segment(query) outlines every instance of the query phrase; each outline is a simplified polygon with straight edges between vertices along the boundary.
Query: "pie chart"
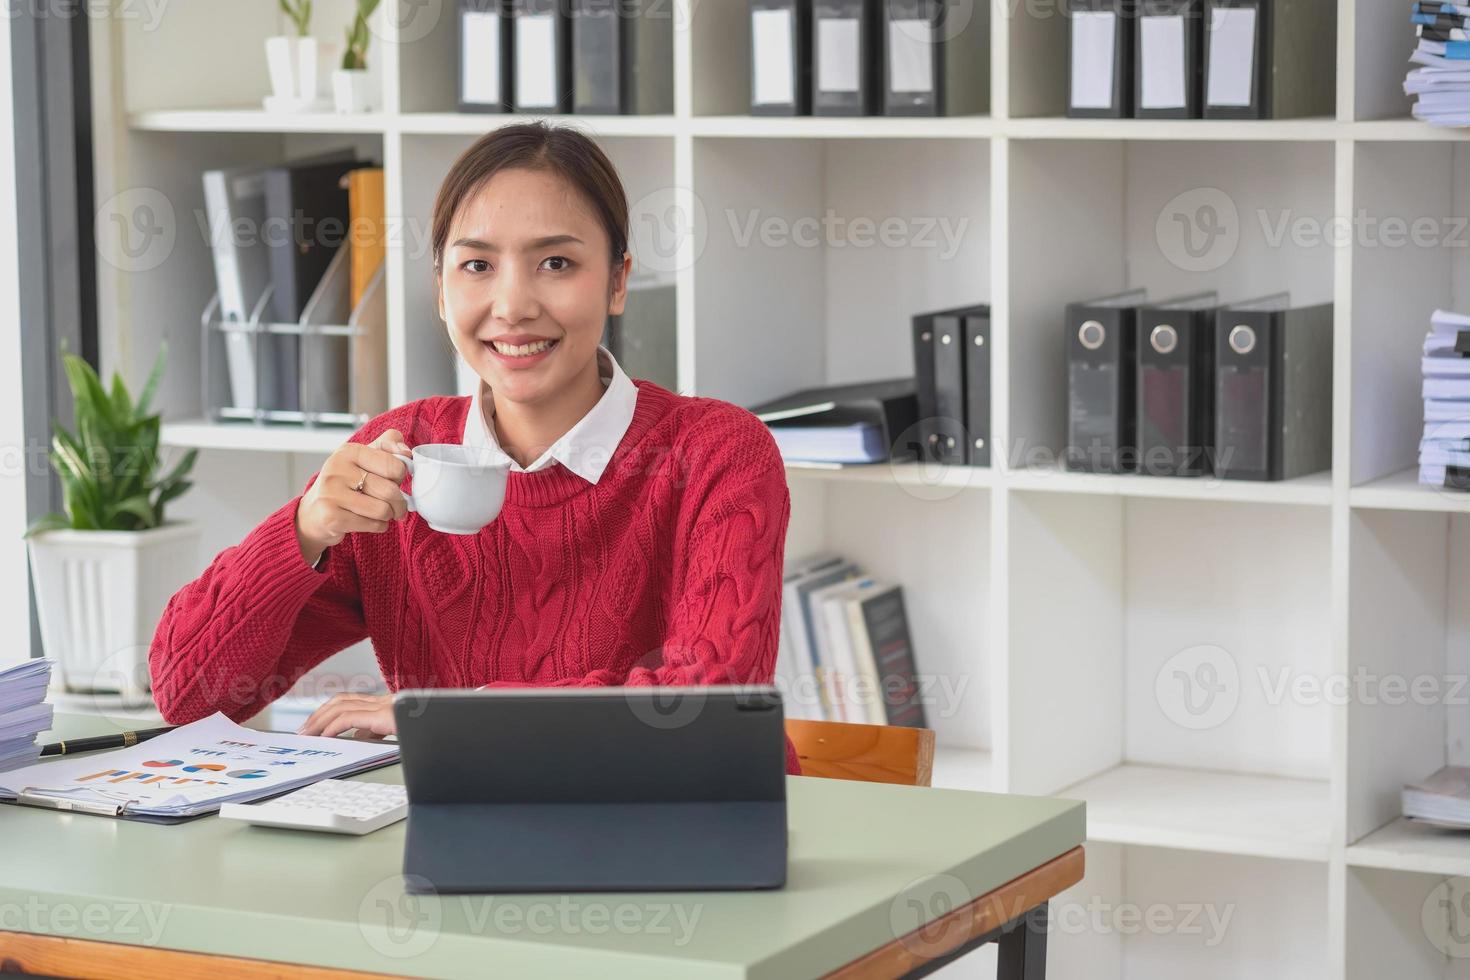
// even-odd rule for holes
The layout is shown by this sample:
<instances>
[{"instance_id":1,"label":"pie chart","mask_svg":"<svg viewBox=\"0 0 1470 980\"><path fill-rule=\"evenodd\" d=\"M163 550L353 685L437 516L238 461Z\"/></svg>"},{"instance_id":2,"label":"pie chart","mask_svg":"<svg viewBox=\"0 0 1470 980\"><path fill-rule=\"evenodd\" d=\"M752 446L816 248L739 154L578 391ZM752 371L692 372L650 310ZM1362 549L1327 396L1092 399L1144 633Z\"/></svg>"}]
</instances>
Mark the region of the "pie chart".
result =
<instances>
[{"instance_id":1,"label":"pie chart","mask_svg":"<svg viewBox=\"0 0 1470 980\"><path fill-rule=\"evenodd\" d=\"M214 763L195 763L183 767L183 771L188 772L215 771L221 771L226 769L226 765Z\"/></svg>"},{"instance_id":2,"label":"pie chart","mask_svg":"<svg viewBox=\"0 0 1470 980\"><path fill-rule=\"evenodd\" d=\"M176 766L181 764L183 760L172 759L170 760L152 760L143 762L141 766L153 768L162 768Z\"/></svg>"},{"instance_id":3,"label":"pie chart","mask_svg":"<svg viewBox=\"0 0 1470 980\"><path fill-rule=\"evenodd\" d=\"M262 778L268 775L267 770L254 769L240 769L227 772L228 777L246 779Z\"/></svg>"}]
</instances>

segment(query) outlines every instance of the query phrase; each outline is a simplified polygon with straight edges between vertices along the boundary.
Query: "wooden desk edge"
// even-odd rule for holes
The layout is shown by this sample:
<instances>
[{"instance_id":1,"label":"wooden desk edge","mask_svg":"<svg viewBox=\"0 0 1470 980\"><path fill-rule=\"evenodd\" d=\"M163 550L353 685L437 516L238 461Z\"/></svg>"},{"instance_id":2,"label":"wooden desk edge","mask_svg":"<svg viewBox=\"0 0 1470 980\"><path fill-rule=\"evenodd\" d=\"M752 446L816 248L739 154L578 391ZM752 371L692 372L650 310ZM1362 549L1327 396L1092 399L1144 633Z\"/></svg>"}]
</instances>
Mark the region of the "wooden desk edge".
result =
<instances>
[{"instance_id":1,"label":"wooden desk edge","mask_svg":"<svg viewBox=\"0 0 1470 980\"><path fill-rule=\"evenodd\" d=\"M200 980L279 980L286 977L303 980L391 980L392 975L362 972L94 940L0 931L0 974L14 973L99 980L154 980L160 976Z\"/></svg>"},{"instance_id":2,"label":"wooden desk edge","mask_svg":"<svg viewBox=\"0 0 1470 980\"><path fill-rule=\"evenodd\" d=\"M1084 847L1079 846L994 890L826 975L825 980L872 980L900 977L960 947L973 938L980 937L1025 914L1081 880L1085 869Z\"/></svg>"},{"instance_id":3,"label":"wooden desk edge","mask_svg":"<svg viewBox=\"0 0 1470 980\"><path fill-rule=\"evenodd\" d=\"M99 941L0 930L0 972L110 980L149 980L161 976L215 980L263 980L288 976L305 980L385 980L389 975ZM915 931L898 938L827 975L829 980L867 980L900 976L1021 915L1081 880L1084 869L1084 853L1081 845Z\"/></svg>"}]
</instances>

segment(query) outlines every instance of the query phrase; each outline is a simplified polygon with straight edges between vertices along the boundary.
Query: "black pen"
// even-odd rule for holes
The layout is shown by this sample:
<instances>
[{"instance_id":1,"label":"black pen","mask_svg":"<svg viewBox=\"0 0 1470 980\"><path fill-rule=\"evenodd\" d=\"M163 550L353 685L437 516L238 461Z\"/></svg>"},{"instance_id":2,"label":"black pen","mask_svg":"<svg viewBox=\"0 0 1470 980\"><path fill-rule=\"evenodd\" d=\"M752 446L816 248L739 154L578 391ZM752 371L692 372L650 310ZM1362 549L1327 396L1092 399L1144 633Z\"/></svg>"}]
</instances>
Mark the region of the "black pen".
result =
<instances>
[{"instance_id":1,"label":"black pen","mask_svg":"<svg viewBox=\"0 0 1470 980\"><path fill-rule=\"evenodd\" d=\"M60 741L43 745L39 753L42 757L73 754L81 752L102 749L128 747L171 730L178 726L165 726L157 728L122 732L116 734Z\"/></svg>"}]
</instances>

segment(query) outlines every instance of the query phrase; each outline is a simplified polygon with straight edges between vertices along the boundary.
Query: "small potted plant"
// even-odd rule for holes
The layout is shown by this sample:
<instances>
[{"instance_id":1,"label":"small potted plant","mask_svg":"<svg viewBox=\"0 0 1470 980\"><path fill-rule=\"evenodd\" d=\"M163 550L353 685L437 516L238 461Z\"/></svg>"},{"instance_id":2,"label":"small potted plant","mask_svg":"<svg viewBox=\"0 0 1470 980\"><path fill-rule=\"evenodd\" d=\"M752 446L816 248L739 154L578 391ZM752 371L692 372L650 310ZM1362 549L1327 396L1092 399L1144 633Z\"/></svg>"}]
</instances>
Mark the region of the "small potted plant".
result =
<instances>
[{"instance_id":1,"label":"small potted plant","mask_svg":"<svg viewBox=\"0 0 1470 980\"><path fill-rule=\"evenodd\" d=\"M125 705L149 703L147 653L156 624L169 598L195 575L200 527L192 521L165 521L165 507L186 491L198 450L190 449L163 475L159 451L160 417L148 408L162 373L166 351L162 347L136 404L116 372L109 393L89 364L77 355L63 352L64 367L73 398L77 434L55 425L48 459L62 481L64 513L52 513L34 522L25 533L35 586L41 638L46 654L57 662L58 687L67 692L121 694Z\"/></svg>"},{"instance_id":2,"label":"small potted plant","mask_svg":"<svg viewBox=\"0 0 1470 980\"><path fill-rule=\"evenodd\" d=\"M281 107L310 108L317 99L319 84L318 59L318 41L310 33L313 0L278 0L281 10L295 28L296 35L277 35L265 39L267 65L275 103Z\"/></svg>"},{"instance_id":3,"label":"small potted plant","mask_svg":"<svg viewBox=\"0 0 1470 980\"><path fill-rule=\"evenodd\" d=\"M371 111L376 108L371 77L367 69L366 56L370 40L368 20L379 4L379 0L357 0L357 11L351 24L346 30L346 44L340 68L334 71L332 76L335 107L338 113L350 113Z\"/></svg>"}]
</instances>

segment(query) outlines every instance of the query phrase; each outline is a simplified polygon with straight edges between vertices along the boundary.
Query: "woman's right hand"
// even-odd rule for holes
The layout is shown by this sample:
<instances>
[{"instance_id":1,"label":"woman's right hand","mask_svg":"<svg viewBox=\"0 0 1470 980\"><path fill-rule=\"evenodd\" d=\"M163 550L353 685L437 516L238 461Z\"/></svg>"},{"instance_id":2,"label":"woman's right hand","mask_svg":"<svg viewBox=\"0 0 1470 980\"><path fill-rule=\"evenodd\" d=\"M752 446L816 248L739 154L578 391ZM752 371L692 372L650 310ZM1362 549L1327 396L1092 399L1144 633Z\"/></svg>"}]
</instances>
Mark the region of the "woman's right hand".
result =
<instances>
[{"instance_id":1,"label":"woman's right hand","mask_svg":"<svg viewBox=\"0 0 1470 980\"><path fill-rule=\"evenodd\" d=\"M296 516L296 529L299 547L307 564L314 565L327 548L338 543L350 532L362 531L380 533L407 514L407 505L399 485L407 474L407 466L394 453L408 455L410 451L398 429L387 429L370 445L347 442L333 452L298 505ZM353 489L363 480L361 491Z\"/></svg>"}]
</instances>

